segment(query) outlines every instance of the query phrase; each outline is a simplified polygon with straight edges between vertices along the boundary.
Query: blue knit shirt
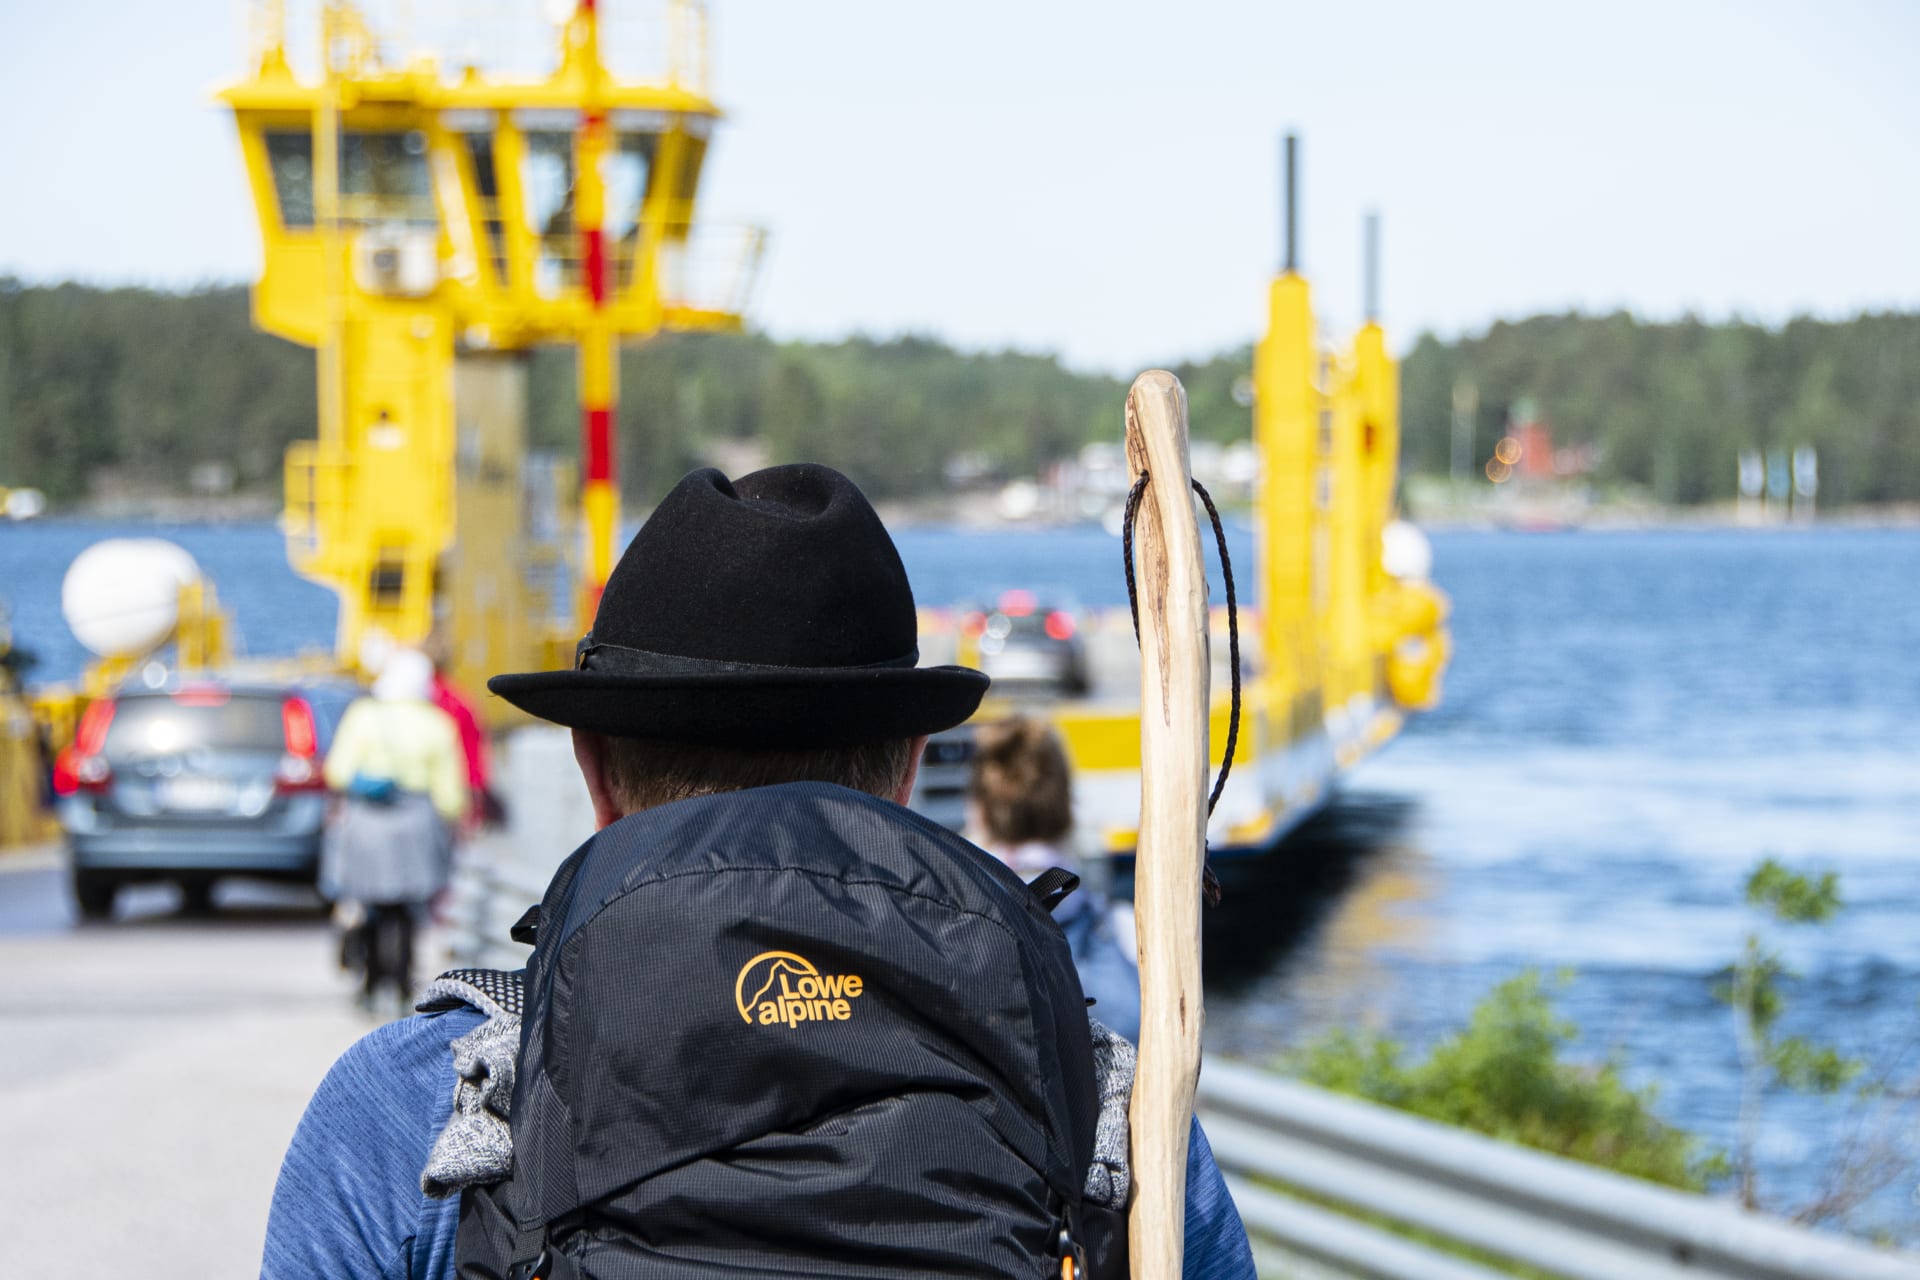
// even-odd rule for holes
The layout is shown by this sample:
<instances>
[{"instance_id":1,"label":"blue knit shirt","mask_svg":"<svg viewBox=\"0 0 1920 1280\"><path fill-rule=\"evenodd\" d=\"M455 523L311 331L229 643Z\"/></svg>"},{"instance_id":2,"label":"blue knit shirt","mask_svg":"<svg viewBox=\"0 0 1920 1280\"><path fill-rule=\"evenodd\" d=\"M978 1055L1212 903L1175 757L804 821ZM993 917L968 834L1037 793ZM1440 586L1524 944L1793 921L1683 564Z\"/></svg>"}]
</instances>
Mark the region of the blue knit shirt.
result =
<instances>
[{"instance_id":1,"label":"blue knit shirt","mask_svg":"<svg viewBox=\"0 0 1920 1280\"><path fill-rule=\"evenodd\" d=\"M310 1280L321 1276L397 1280L452 1280L459 1200L431 1200L420 1191L420 1175L436 1137L451 1115L455 1083L450 1042L480 1025L478 1011L462 1009L398 1020L363 1037L336 1062L315 1093L287 1151L274 1192L261 1272L262 1280ZM1245 1232L1202 1131L1195 1124L1189 1146L1184 1280L1254 1280L1255 1271Z\"/></svg>"}]
</instances>

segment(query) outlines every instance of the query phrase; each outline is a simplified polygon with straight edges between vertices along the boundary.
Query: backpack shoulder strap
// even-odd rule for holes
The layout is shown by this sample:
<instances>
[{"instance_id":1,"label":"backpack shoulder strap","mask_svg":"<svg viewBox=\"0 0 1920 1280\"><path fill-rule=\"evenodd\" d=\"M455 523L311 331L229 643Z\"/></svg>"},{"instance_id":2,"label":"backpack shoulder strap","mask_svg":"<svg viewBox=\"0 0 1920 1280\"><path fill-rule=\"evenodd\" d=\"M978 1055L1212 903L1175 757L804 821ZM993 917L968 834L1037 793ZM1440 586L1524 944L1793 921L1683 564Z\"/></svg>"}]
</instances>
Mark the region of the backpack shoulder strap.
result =
<instances>
[{"instance_id":1,"label":"backpack shoulder strap","mask_svg":"<svg viewBox=\"0 0 1920 1280\"><path fill-rule=\"evenodd\" d=\"M1052 867L1042 872L1030 882L1028 887L1041 902L1046 911L1051 913L1080 886L1081 880L1076 873L1060 867Z\"/></svg>"},{"instance_id":2,"label":"backpack shoulder strap","mask_svg":"<svg viewBox=\"0 0 1920 1280\"><path fill-rule=\"evenodd\" d=\"M474 1008L491 1018L503 1017L520 1018L523 1012L525 971L464 968L445 971L427 986L415 1006L422 1013L447 1011L464 1005Z\"/></svg>"},{"instance_id":3,"label":"backpack shoulder strap","mask_svg":"<svg viewBox=\"0 0 1920 1280\"><path fill-rule=\"evenodd\" d=\"M452 1113L434 1144L421 1175L422 1191L431 1198L450 1198L469 1188L505 1180L512 1168L511 1103L519 1053L524 971L464 969L446 972L429 984L416 1008L422 1012L439 1012L468 1005L486 1016L484 1023L450 1042L455 1078Z\"/></svg>"}]
</instances>

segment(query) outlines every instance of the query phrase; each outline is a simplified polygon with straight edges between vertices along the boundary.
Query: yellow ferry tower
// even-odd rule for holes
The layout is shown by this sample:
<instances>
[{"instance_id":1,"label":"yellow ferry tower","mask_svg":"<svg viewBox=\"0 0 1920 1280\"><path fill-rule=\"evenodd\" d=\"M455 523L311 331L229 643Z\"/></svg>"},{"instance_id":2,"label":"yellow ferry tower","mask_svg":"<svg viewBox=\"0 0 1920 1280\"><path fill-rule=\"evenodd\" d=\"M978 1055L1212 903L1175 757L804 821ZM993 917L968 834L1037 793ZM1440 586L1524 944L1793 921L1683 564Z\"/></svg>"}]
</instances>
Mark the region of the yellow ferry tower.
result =
<instances>
[{"instance_id":1,"label":"yellow ferry tower","mask_svg":"<svg viewBox=\"0 0 1920 1280\"><path fill-rule=\"evenodd\" d=\"M617 343L669 329L736 329L762 243L752 228L716 232L695 222L696 193L719 110L706 94L705 7L696 0L656 1L637 16L610 21L596 0L577 0L549 22L535 0L503 6L368 5L322 0L304 26L290 22L286 0L255 0L250 9L248 76L219 95L234 113L265 255L252 303L258 325L318 352L319 438L288 451L284 523L294 568L339 594L338 654L351 665L371 635L410 645L437 640L460 682L475 688L489 672L564 664L613 562L617 512ZM538 343L575 344L582 411L580 470L528 458L526 352ZM572 546L577 478L585 556ZM440 28L408 20L444 9Z\"/></svg>"}]
</instances>

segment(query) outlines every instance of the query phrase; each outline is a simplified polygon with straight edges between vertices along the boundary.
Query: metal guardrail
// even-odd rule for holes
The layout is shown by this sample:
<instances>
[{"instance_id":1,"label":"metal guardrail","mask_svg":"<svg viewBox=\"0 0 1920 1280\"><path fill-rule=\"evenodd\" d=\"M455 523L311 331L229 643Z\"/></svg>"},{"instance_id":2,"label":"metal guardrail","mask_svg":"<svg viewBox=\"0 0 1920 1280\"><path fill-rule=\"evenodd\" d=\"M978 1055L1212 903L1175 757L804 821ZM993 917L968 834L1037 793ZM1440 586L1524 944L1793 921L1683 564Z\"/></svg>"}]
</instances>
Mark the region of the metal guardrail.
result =
<instances>
[{"instance_id":1,"label":"metal guardrail","mask_svg":"<svg viewBox=\"0 0 1920 1280\"><path fill-rule=\"evenodd\" d=\"M590 803L573 759L570 734L566 729L538 727L516 730L506 736L497 755L495 777L508 813L505 829L484 835L467 849L456 866L447 912L447 947L454 963L464 966L516 969L524 965L531 948L512 942L508 931L528 906L540 902L556 868L594 830Z\"/></svg>"},{"instance_id":2,"label":"metal guardrail","mask_svg":"<svg viewBox=\"0 0 1920 1280\"><path fill-rule=\"evenodd\" d=\"M456 865L445 915L447 955L453 966L512 970L524 967L531 948L510 941L511 927L528 906L541 901L547 882L534 885L511 860L500 856L506 837L489 833L466 847Z\"/></svg>"},{"instance_id":3,"label":"metal guardrail","mask_svg":"<svg viewBox=\"0 0 1920 1280\"><path fill-rule=\"evenodd\" d=\"M1425 1242L1442 1240L1570 1280L1920 1280L1920 1255L1893 1252L1819 1234L1779 1219L1501 1142L1227 1062L1209 1059L1200 1079L1200 1117L1250 1233L1333 1275L1386 1280L1498 1280L1508 1274ZM1419 1232L1418 1240L1356 1218L1357 1212Z\"/></svg>"}]
</instances>

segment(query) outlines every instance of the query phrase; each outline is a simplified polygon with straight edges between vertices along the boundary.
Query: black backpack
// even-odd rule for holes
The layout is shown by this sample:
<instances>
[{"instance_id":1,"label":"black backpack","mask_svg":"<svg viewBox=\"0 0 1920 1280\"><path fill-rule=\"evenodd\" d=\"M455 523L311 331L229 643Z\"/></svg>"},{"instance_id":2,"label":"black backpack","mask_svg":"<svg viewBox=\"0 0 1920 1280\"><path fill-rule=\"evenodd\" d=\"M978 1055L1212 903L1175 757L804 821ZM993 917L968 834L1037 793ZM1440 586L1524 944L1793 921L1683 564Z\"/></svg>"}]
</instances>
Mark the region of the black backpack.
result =
<instances>
[{"instance_id":1,"label":"black backpack","mask_svg":"<svg viewBox=\"0 0 1920 1280\"><path fill-rule=\"evenodd\" d=\"M1049 914L1067 876L1051 877L1038 892L956 835L900 806L829 784L798 783L678 802L623 819L588 841L560 867L539 909L511 1107L512 1176L463 1193L457 1251L460 1280L769 1280L797 1277L1058 1277L1069 1255L1079 1276L1125 1275L1123 1211L1084 1198L1099 1106L1085 1002L1066 942Z\"/></svg>"}]
</instances>

